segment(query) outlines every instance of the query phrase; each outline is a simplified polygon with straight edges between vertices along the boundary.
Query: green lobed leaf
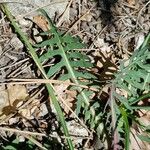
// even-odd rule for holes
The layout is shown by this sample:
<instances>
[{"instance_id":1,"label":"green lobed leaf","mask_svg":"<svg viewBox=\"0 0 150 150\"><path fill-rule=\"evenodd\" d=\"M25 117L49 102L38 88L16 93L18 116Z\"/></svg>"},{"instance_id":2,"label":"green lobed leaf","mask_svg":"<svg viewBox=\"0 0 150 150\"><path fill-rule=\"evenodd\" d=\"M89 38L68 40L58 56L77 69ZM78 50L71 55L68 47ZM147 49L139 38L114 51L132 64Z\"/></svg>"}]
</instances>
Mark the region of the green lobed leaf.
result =
<instances>
[{"instance_id":1,"label":"green lobed leaf","mask_svg":"<svg viewBox=\"0 0 150 150\"><path fill-rule=\"evenodd\" d=\"M150 136L138 135L137 135L140 140L150 143Z\"/></svg>"}]
</instances>

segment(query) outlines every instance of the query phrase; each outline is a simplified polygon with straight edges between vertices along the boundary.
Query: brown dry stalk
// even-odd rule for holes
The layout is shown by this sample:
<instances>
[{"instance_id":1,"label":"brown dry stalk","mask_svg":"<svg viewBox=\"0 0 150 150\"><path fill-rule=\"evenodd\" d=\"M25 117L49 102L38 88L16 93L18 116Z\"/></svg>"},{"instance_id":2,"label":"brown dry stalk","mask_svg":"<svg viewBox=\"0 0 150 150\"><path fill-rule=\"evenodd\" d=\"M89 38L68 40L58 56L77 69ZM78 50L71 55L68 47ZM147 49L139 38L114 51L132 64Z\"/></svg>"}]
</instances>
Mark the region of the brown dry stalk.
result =
<instances>
[{"instance_id":1,"label":"brown dry stalk","mask_svg":"<svg viewBox=\"0 0 150 150\"><path fill-rule=\"evenodd\" d=\"M66 32L64 36L72 31L73 28L78 25L83 18L90 13L90 12L93 8L95 6L92 7L84 14L71 26L73 27L69 27L71 28Z\"/></svg>"},{"instance_id":2,"label":"brown dry stalk","mask_svg":"<svg viewBox=\"0 0 150 150\"><path fill-rule=\"evenodd\" d=\"M26 62L30 59L29 58L25 58L27 59L24 59L20 61L13 64L2 67L0 69L1 70L7 69L18 65Z\"/></svg>"},{"instance_id":3,"label":"brown dry stalk","mask_svg":"<svg viewBox=\"0 0 150 150\"><path fill-rule=\"evenodd\" d=\"M43 84L47 83L62 84L76 86L87 89L97 92L100 91L94 88L90 87L89 87L85 85L81 85L70 82L57 80L45 79L15 79L11 78L13 79L5 79L5 82L0 83L0 85L5 84L40 84L45 83Z\"/></svg>"},{"instance_id":4,"label":"brown dry stalk","mask_svg":"<svg viewBox=\"0 0 150 150\"><path fill-rule=\"evenodd\" d=\"M57 24L56 23L56 27L59 27L61 24L63 20L65 15L67 12L67 11L72 3L73 1L74 0L70 0L70 1L67 6L65 10L59 20Z\"/></svg>"},{"instance_id":5,"label":"brown dry stalk","mask_svg":"<svg viewBox=\"0 0 150 150\"><path fill-rule=\"evenodd\" d=\"M24 131L19 130L14 128L0 127L0 130L5 131L14 132L19 133L24 135L25 134L36 136L47 136L45 134L36 132Z\"/></svg>"},{"instance_id":6,"label":"brown dry stalk","mask_svg":"<svg viewBox=\"0 0 150 150\"><path fill-rule=\"evenodd\" d=\"M136 24L136 28L139 23L139 19L142 13L142 12L145 8L147 6L150 4L150 1L148 1L140 10L137 17Z\"/></svg>"}]
</instances>

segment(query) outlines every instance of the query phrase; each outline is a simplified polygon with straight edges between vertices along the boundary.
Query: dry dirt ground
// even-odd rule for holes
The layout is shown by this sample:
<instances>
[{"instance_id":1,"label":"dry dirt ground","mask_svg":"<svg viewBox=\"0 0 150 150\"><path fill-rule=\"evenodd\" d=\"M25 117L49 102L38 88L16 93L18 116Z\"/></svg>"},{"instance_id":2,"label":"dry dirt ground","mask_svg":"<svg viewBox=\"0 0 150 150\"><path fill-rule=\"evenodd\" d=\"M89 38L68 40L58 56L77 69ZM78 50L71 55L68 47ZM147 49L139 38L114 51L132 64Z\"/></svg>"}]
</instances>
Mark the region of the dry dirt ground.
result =
<instances>
[{"instance_id":1,"label":"dry dirt ground","mask_svg":"<svg viewBox=\"0 0 150 150\"><path fill-rule=\"evenodd\" d=\"M29 149L30 142L28 143L27 139L31 140L36 145L33 145L33 149L44 149L44 144L48 144L51 145L50 149L59 149L64 144L64 140L62 137L59 125L55 115L55 111L50 106L45 88L44 88L43 84L36 84L37 80L30 80L28 84L25 85L20 82L17 84L3 84L6 82L15 82L19 79L37 79L39 76L39 72L21 41L14 32L4 14L1 10L0 13L0 88L0 146L9 145L17 136L20 142L24 142L25 144L23 149ZM91 60L97 67L92 70L99 78L100 80L111 79L114 72L117 70L120 60L128 59L132 54L140 45L143 41L145 36L150 32L150 0L121 0L115 1L95 0L73 0L66 6L67 10L62 15L56 12L54 17L52 19L60 30L64 32L70 33L74 36L79 36L86 44L86 48L82 49L86 54L90 56ZM31 40L39 42L43 39L39 36L34 36L42 30L47 30L47 26L45 24L45 20L36 15L33 19L27 15L23 18L17 19L23 31L28 34ZM68 117L68 121L67 124L71 131L70 132L76 131L76 133L71 133L77 136L84 136L84 138L78 139L75 138L76 147L77 149L86 147L86 149L94 149L93 142L92 140L88 140L88 133L81 125L76 123ZM67 87L60 85L56 87L58 92L62 93ZM75 94L68 92L68 100L71 106L73 105L71 99ZM30 137L36 135L35 141ZM68 116L68 110L64 108L65 112ZM45 136L45 134L49 135L49 141ZM108 76L107 72L111 72Z\"/></svg>"}]
</instances>

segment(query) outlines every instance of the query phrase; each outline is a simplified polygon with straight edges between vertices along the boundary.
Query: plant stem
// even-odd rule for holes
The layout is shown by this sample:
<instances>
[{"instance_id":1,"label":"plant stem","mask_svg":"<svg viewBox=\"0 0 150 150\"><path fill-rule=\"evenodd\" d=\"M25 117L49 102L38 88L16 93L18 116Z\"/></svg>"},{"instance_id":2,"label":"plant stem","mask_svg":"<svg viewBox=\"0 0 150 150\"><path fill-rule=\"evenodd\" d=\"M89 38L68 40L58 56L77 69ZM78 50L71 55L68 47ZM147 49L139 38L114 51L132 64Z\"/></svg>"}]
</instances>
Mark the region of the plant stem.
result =
<instances>
[{"instance_id":1,"label":"plant stem","mask_svg":"<svg viewBox=\"0 0 150 150\"><path fill-rule=\"evenodd\" d=\"M138 98L137 99L130 102L130 105L132 105L142 100L150 97L150 92L148 93L143 95Z\"/></svg>"}]
</instances>

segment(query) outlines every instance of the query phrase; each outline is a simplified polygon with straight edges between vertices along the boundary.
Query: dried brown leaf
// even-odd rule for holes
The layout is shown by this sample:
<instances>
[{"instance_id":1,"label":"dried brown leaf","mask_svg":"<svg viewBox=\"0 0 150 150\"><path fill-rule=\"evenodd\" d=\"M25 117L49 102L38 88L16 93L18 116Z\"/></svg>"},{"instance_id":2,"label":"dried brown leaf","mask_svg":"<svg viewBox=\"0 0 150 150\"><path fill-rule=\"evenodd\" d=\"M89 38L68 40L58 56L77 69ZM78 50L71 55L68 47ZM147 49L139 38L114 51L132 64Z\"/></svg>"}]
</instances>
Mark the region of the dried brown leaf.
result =
<instances>
[{"instance_id":1,"label":"dried brown leaf","mask_svg":"<svg viewBox=\"0 0 150 150\"><path fill-rule=\"evenodd\" d=\"M46 18L42 17L44 16L39 15L34 17L33 18L33 22L36 24L38 24L36 25L44 31L46 31L50 29L48 24L48 20L47 22Z\"/></svg>"},{"instance_id":2,"label":"dried brown leaf","mask_svg":"<svg viewBox=\"0 0 150 150\"><path fill-rule=\"evenodd\" d=\"M24 100L28 95L26 87L23 85L9 85L7 91L8 91L9 101L10 105L12 106L15 101L18 100Z\"/></svg>"},{"instance_id":3,"label":"dried brown leaf","mask_svg":"<svg viewBox=\"0 0 150 150\"><path fill-rule=\"evenodd\" d=\"M135 5L135 0L127 0L127 1L129 4L130 5Z\"/></svg>"},{"instance_id":4,"label":"dried brown leaf","mask_svg":"<svg viewBox=\"0 0 150 150\"><path fill-rule=\"evenodd\" d=\"M77 92L75 91L70 90L66 90L66 99L65 100L68 106L69 106L72 110L75 104L75 98L77 94ZM70 112L70 110L68 109L69 108L64 105L64 111L68 116Z\"/></svg>"}]
</instances>

